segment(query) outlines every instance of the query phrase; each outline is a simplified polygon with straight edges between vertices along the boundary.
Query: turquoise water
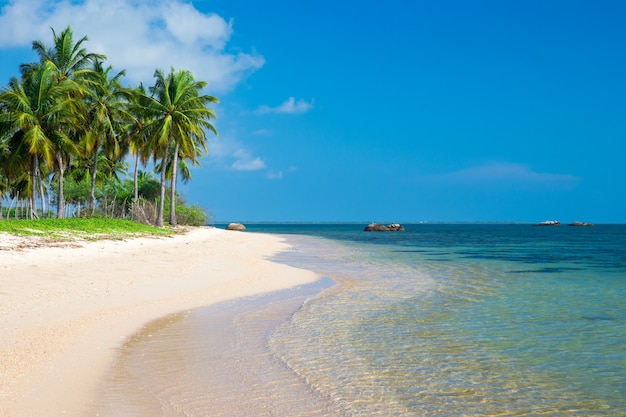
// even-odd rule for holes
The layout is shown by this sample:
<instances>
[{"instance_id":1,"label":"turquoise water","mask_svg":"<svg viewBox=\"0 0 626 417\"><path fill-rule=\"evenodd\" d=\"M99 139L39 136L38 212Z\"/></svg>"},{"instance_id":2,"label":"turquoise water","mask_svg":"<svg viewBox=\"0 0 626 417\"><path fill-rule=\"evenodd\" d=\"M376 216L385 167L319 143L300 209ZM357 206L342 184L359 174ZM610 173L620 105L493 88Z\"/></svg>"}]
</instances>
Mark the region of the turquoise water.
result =
<instances>
[{"instance_id":1,"label":"turquoise water","mask_svg":"<svg viewBox=\"0 0 626 417\"><path fill-rule=\"evenodd\" d=\"M404 233L365 233L360 225L250 225L247 230L284 234L295 250L281 255L276 260L319 271L339 284L303 305L292 317L273 330L268 342L275 356L345 416L626 416L626 225L598 225L594 227L535 227L528 225L409 225Z\"/></svg>"}]
</instances>

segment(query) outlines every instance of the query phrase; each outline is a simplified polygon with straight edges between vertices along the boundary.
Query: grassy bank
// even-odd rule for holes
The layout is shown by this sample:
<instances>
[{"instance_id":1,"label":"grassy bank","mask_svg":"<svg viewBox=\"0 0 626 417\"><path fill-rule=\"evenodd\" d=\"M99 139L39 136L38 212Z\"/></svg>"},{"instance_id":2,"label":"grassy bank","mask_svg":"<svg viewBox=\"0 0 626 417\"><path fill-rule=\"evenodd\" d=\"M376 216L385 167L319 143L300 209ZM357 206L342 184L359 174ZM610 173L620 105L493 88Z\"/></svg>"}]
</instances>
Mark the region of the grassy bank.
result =
<instances>
[{"instance_id":1,"label":"grassy bank","mask_svg":"<svg viewBox=\"0 0 626 417\"><path fill-rule=\"evenodd\" d=\"M62 219L16 220L0 220L0 231L19 236L37 236L44 237L54 240L66 240L83 239L88 240L111 239L121 239L129 237L148 236L168 236L177 232L171 229L154 227L132 221L110 218L68 218Z\"/></svg>"}]
</instances>

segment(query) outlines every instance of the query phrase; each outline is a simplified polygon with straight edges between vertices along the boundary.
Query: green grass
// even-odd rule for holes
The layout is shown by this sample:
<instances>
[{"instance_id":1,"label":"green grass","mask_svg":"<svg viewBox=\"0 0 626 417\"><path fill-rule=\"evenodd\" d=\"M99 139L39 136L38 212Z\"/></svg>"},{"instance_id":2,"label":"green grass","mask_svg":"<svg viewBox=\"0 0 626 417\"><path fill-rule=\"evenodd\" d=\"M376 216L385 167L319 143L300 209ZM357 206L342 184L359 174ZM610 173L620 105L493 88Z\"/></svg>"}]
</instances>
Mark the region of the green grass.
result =
<instances>
[{"instance_id":1,"label":"green grass","mask_svg":"<svg viewBox=\"0 0 626 417\"><path fill-rule=\"evenodd\" d=\"M111 239L119 239L142 236L169 236L176 233L173 229L159 228L127 220L108 218L68 218L66 219L11 220L0 220L0 231L21 236L39 236L49 238L53 240L67 240L84 239L88 240Z\"/></svg>"}]
</instances>

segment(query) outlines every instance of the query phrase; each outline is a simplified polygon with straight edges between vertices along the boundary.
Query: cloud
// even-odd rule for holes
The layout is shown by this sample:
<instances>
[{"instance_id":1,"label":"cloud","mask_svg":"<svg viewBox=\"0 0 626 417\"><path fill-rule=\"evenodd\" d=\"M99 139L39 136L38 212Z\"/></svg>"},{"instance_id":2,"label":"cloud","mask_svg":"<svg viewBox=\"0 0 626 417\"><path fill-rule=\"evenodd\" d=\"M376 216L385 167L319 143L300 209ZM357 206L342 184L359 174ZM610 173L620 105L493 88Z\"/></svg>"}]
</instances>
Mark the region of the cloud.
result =
<instances>
[{"instance_id":1,"label":"cloud","mask_svg":"<svg viewBox=\"0 0 626 417\"><path fill-rule=\"evenodd\" d=\"M307 102L300 98L297 102L294 97L289 97L287 100L278 106L274 107L265 106L265 105L259 107L259 108L256 112L259 114L279 113L288 114L298 114L305 113L309 111L313 108L313 101Z\"/></svg>"},{"instance_id":2,"label":"cloud","mask_svg":"<svg viewBox=\"0 0 626 417\"><path fill-rule=\"evenodd\" d=\"M107 55L107 63L113 65L116 70L127 69L127 79L135 84L141 81L148 85L152 84L154 71L158 68L168 71L172 66L176 69L182 68L192 71L197 79L207 81L212 92L227 92L250 73L260 68L264 63L264 58L256 53L228 52L225 48L233 33L232 24L216 14L201 12L190 3L180 0L113 0L105 2L98 0L77 1L73 0L10 0L0 11L0 48L30 47L33 40L42 40L47 46L52 43L51 26L58 34L69 25L73 30L76 40L88 35L87 50Z\"/></svg>"},{"instance_id":3,"label":"cloud","mask_svg":"<svg viewBox=\"0 0 626 417\"><path fill-rule=\"evenodd\" d=\"M241 171L255 171L260 170L265 168L265 163L259 156L254 158L245 158L236 160L231 166L234 170Z\"/></svg>"},{"instance_id":4,"label":"cloud","mask_svg":"<svg viewBox=\"0 0 626 417\"><path fill-rule=\"evenodd\" d=\"M283 177L283 171L269 171L266 178L275 180L278 179L282 179Z\"/></svg>"},{"instance_id":5,"label":"cloud","mask_svg":"<svg viewBox=\"0 0 626 417\"><path fill-rule=\"evenodd\" d=\"M255 171L263 169L266 167L265 163L260 157L256 157L251 154L247 149L243 148L238 148L231 154L236 160L231 164L231 168L237 171Z\"/></svg>"},{"instance_id":6,"label":"cloud","mask_svg":"<svg viewBox=\"0 0 626 417\"><path fill-rule=\"evenodd\" d=\"M219 170L236 171L260 172L260 175L264 175L267 180L281 180L286 175L297 170L296 166L290 166L286 169L282 170L277 170L268 166L263 158L254 154L246 144L236 138L235 134L231 132L219 137L208 137L208 147L210 151L210 158L206 160L211 165Z\"/></svg>"},{"instance_id":7,"label":"cloud","mask_svg":"<svg viewBox=\"0 0 626 417\"><path fill-rule=\"evenodd\" d=\"M540 185L556 185L566 187L574 187L580 182L580 178L575 176L565 174L543 173L534 171L526 165L514 163L490 163L440 175L426 176L419 177L418 180L429 182L440 183L464 185L488 185L509 184Z\"/></svg>"},{"instance_id":8,"label":"cloud","mask_svg":"<svg viewBox=\"0 0 626 417\"><path fill-rule=\"evenodd\" d=\"M285 172L281 170L277 171L269 171L267 174L267 178L273 180L278 180L283 178ZM292 172L297 170L297 168L292 166L287 169L286 172Z\"/></svg>"},{"instance_id":9,"label":"cloud","mask_svg":"<svg viewBox=\"0 0 626 417\"><path fill-rule=\"evenodd\" d=\"M208 146L210 153L209 163L221 169L241 171L253 171L265 169L266 165L263 159L253 154L248 147L233 136L228 133L219 137L208 137Z\"/></svg>"}]
</instances>

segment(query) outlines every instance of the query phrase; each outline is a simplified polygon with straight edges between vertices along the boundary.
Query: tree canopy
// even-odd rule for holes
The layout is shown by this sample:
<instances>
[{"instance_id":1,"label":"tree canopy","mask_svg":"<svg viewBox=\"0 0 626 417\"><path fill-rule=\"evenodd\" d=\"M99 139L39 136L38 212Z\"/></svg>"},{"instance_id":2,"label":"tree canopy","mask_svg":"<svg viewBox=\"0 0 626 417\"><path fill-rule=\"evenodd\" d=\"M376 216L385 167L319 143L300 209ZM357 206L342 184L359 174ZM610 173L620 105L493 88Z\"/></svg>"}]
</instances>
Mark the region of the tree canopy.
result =
<instances>
[{"instance_id":1,"label":"tree canopy","mask_svg":"<svg viewBox=\"0 0 626 417\"><path fill-rule=\"evenodd\" d=\"M0 91L0 219L4 217L2 201L10 200L6 214L11 216L11 204L16 203L12 213L16 216L18 204L25 206L26 218L48 217L51 200L56 204L56 217L66 217L66 193L71 193L67 203L74 208L82 202L87 205L86 215L100 214L132 217L139 204L151 205L155 215L144 216L147 221L163 227L165 213L166 191L169 187L169 224L177 225L176 207L183 201L176 193L177 176L180 170L185 181L191 178L187 162L198 165L198 159L207 153L207 133L218 134L211 121L216 117L210 105L220 102L217 98L203 93L207 86L206 82L196 80L191 72L183 69L166 71L155 69L154 84L147 89L142 86L123 85L124 70L114 73L112 65L105 65L106 56L88 51L86 35L75 42L72 28L68 27L58 34L52 28L53 42L51 47L36 39L32 45L40 61L20 65L20 77L14 77ZM153 191L150 196L140 194L139 166L148 167L150 159L159 179L160 191L155 202ZM133 192L128 195L121 191L129 181L126 167L134 159ZM84 192L82 184L88 184L88 197L85 203ZM109 210L112 204L118 208Z\"/></svg>"}]
</instances>

